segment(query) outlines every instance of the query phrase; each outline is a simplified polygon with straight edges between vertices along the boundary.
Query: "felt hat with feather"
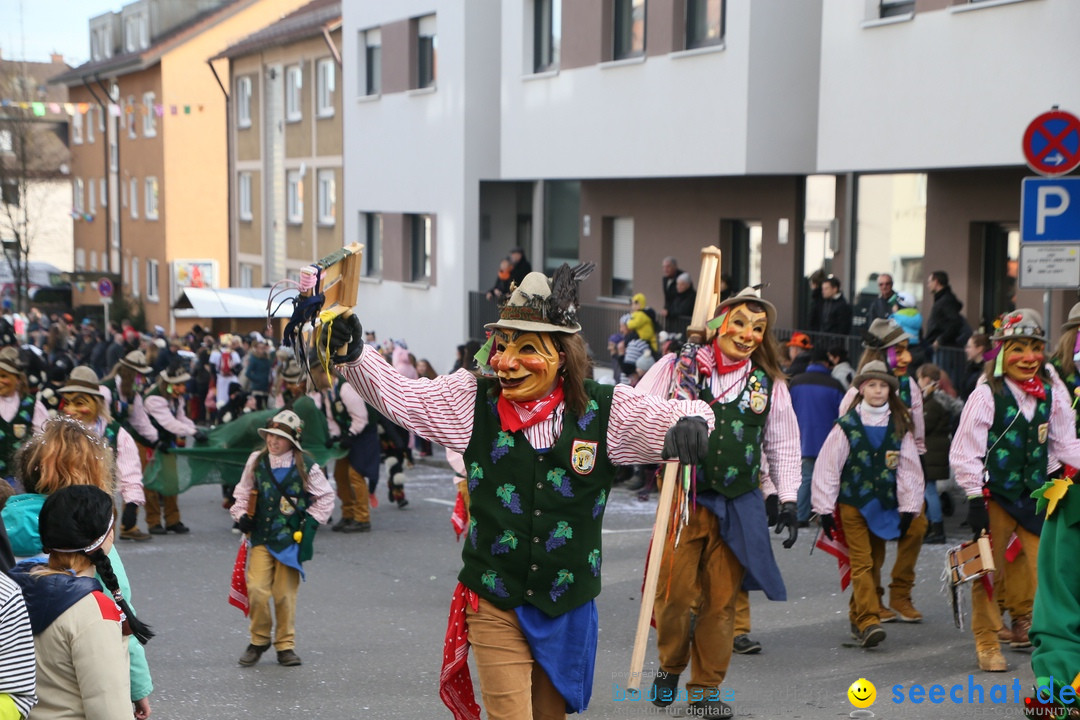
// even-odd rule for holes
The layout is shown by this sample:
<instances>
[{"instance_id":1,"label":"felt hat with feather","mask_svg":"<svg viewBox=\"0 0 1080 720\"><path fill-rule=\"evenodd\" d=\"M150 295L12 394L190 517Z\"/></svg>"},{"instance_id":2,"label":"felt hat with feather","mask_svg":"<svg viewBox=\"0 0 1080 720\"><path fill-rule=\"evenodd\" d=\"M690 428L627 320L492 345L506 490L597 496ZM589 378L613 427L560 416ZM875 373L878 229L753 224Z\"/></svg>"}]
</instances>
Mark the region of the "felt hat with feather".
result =
<instances>
[{"instance_id":1,"label":"felt hat with feather","mask_svg":"<svg viewBox=\"0 0 1080 720\"><path fill-rule=\"evenodd\" d=\"M577 319L579 284L593 272L596 263L588 262L572 268L565 263L555 271L550 279L541 272L531 272L524 277L520 285L514 286L508 300L500 309L499 321L485 325L487 329L508 329L532 332L578 333L581 329Z\"/></svg>"}]
</instances>

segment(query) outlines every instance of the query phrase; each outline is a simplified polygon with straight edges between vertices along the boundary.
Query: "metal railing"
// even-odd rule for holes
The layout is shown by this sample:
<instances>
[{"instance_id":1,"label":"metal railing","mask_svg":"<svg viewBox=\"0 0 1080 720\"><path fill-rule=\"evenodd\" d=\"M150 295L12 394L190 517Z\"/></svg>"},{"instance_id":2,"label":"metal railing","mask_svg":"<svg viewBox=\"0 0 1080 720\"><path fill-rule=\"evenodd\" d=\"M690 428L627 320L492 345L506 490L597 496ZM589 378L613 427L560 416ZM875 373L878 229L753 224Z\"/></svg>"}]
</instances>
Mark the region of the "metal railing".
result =
<instances>
[{"instance_id":1,"label":"metal railing","mask_svg":"<svg viewBox=\"0 0 1080 720\"><path fill-rule=\"evenodd\" d=\"M579 308L578 316L584 338L597 364L608 364L607 346L608 337L619 330L619 319L629 311L629 307L623 308L592 305L584 305ZM498 311L496 302L487 300L483 292L469 292L469 338L482 342L486 339L485 324L498 320ZM962 348L941 348L927 354L926 361L932 361L944 370L953 381L954 385L965 376L966 358ZM863 351L861 336L820 333L807 333L815 346L833 347L841 346L846 349L852 366L856 368ZM776 339L785 345L795 330L779 328L775 330Z\"/></svg>"}]
</instances>

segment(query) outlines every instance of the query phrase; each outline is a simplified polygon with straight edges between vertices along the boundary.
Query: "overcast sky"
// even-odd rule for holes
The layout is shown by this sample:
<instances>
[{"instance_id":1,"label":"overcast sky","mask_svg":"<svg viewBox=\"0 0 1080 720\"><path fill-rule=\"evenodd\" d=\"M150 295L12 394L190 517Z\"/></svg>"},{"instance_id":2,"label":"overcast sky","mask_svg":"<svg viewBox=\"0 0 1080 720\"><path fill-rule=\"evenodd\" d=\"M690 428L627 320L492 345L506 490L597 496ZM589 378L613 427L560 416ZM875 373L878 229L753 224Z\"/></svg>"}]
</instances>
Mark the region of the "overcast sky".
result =
<instances>
[{"instance_id":1,"label":"overcast sky","mask_svg":"<svg viewBox=\"0 0 1080 720\"><path fill-rule=\"evenodd\" d=\"M0 52L5 60L21 59L47 62L52 52L63 53L66 62L74 67L89 59L89 19L106 11L119 11L126 0L0 0Z\"/></svg>"}]
</instances>

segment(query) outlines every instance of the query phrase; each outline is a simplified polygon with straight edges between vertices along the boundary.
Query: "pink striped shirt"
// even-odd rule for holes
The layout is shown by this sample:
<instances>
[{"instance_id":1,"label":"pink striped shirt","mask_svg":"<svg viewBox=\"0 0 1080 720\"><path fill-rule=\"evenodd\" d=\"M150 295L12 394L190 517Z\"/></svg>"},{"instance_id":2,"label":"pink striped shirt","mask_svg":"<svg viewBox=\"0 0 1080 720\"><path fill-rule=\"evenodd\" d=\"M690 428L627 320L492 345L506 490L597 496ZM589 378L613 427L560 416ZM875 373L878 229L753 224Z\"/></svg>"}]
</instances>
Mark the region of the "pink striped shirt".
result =
<instances>
[{"instance_id":1,"label":"pink striped shirt","mask_svg":"<svg viewBox=\"0 0 1080 720\"><path fill-rule=\"evenodd\" d=\"M334 506L334 491L319 465L313 464L307 469L308 477L303 489L314 497L306 512L319 523L324 524L329 520ZM252 452L246 463L241 478L233 493L235 503L230 509L230 514L235 521L247 513L250 496L254 483L254 471L255 465L262 451ZM269 454L269 461L272 469L293 467L294 457L291 451L277 455Z\"/></svg>"},{"instance_id":2,"label":"pink striped shirt","mask_svg":"<svg viewBox=\"0 0 1080 720\"><path fill-rule=\"evenodd\" d=\"M914 439L919 455L923 455L926 451L925 440L925 424L922 391L915 379L911 378L909 383L911 394L911 407L909 408L912 419ZM858 390L850 386L842 400L839 411L842 416L850 409Z\"/></svg>"},{"instance_id":3,"label":"pink striped shirt","mask_svg":"<svg viewBox=\"0 0 1080 720\"><path fill-rule=\"evenodd\" d=\"M464 370L430 379L422 378L411 380L404 377L369 347L365 347L357 364L339 366L340 372L365 400L395 423L419 435L460 453L467 449L473 430L477 383L476 377ZM696 415L706 420L711 431L714 424L713 414L705 402L697 401L671 401L645 395L625 385L615 386L607 433L608 459L618 465L662 463L661 455L665 433L681 416ZM541 450L552 446L561 432L565 409L563 402L547 419L525 429L523 433L532 447Z\"/></svg>"},{"instance_id":4,"label":"pink striped shirt","mask_svg":"<svg viewBox=\"0 0 1080 720\"><path fill-rule=\"evenodd\" d=\"M771 406L766 422L762 456L767 459L769 468L768 475L777 489L781 502L796 501L801 478L801 450L799 429L787 384L783 382L775 382L772 387ZM654 364L637 385L637 390L654 395L666 396L670 394L674 381L678 358L673 354L667 354ZM726 403L737 399L744 389L751 370L751 364L747 363L743 368L722 375L714 372L709 378L710 390L719 402ZM710 409L710 418L715 418Z\"/></svg>"},{"instance_id":5,"label":"pink striped shirt","mask_svg":"<svg viewBox=\"0 0 1080 720\"><path fill-rule=\"evenodd\" d=\"M834 425L826 439L815 463L812 478L812 508L819 514L834 514L840 487L840 477L850 452L850 446L847 437L839 425ZM900 512L920 513L923 505L924 482L917 450L913 435L909 431L902 439L896 478L898 508ZM876 414L864 413L861 403L858 412L864 426L872 427L888 426L890 413Z\"/></svg>"},{"instance_id":6,"label":"pink striped shirt","mask_svg":"<svg viewBox=\"0 0 1080 720\"><path fill-rule=\"evenodd\" d=\"M980 378L978 385L967 400L950 449L949 460L958 484L970 498L981 495L984 477L984 460L988 447L988 433L993 423L995 412L993 393L984 378ZM1071 396L1051 365L1046 365L1052 383L1052 401L1048 432L1048 451L1052 466L1054 459L1080 468L1080 441L1076 437L1074 412L1069 401ZM1004 384L1012 394L1025 418L1030 420L1034 413L1037 401L1005 377Z\"/></svg>"},{"instance_id":7,"label":"pink striped shirt","mask_svg":"<svg viewBox=\"0 0 1080 720\"><path fill-rule=\"evenodd\" d=\"M135 503L140 506L145 503L145 497L142 479L142 467L138 452L137 446L131 435L124 428L120 428L116 439L117 443L115 465L116 474L122 499L126 503ZM104 437L105 423L100 417L96 422L93 429L99 437Z\"/></svg>"},{"instance_id":8,"label":"pink striped shirt","mask_svg":"<svg viewBox=\"0 0 1080 720\"><path fill-rule=\"evenodd\" d=\"M167 399L160 395L152 395L145 398L143 405L148 415L153 417L165 430L179 437L184 437L192 435L197 431L194 423L185 415L183 402L177 402L177 409L174 414Z\"/></svg>"}]
</instances>

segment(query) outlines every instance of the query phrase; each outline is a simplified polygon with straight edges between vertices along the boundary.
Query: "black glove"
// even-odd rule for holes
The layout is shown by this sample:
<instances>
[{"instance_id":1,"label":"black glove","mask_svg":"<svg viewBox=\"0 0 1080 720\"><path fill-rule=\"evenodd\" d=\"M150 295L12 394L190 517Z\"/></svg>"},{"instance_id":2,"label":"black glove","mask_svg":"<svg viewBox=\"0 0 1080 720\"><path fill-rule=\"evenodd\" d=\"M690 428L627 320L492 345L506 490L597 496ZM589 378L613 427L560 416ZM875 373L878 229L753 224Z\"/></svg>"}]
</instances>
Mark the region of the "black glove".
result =
<instances>
[{"instance_id":1,"label":"black glove","mask_svg":"<svg viewBox=\"0 0 1080 720\"><path fill-rule=\"evenodd\" d=\"M337 443L337 439L335 438L329 437L325 440L324 445L326 449L331 449L335 447Z\"/></svg>"},{"instance_id":2,"label":"black glove","mask_svg":"<svg viewBox=\"0 0 1080 720\"><path fill-rule=\"evenodd\" d=\"M907 512L900 512L899 539L903 539L906 535L915 517L915 513Z\"/></svg>"},{"instance_id":3,"label":"black glove","mask_svg":"<svg viewBox=\"0 0 1080 720\"><path fill-rule=\"evenodd\" d=\"M169 454L171 447L170 443L164 440L159 440L155 445L155 450L164 454Z\"/></svg>"},{"instance_id":4,"label":"black glove","mask_svg":"<svg viewBox=\"0 0 1080 720\"><path fill-rule=\"evenodd\" d=\"M819 516L819 523L826 536L831 540L835 538L835 532L836 528L834 519L832 514L823 514Z\"/></svg>"},{"instance_id":5,"label":"black glove","mask_svg":"<svg viewBox=\"0 0 1080 720\"><path fill-rule=\"evenodd\" d=\"M241 516L237 522L239 528L242 533L247 534L251 533L255 526L255 522L253 517L246 514Z\"/></svg>"},{"instance_id":6,"label":"black glove","mask_svg":"<svg viewBox=\"0 0 1080 720\"><path fill-rule=\"evenodd\" d=\"M332 323L329 341L329 360L335 364L345 364L354 362L360 357L364 344L362 326L356 314L350 314L338 317ZM347 349L345 354L339 356L338 351L343 347Z\"/></svg>"},{"instance_id":7,"label":"black glove","mask_svg":"<svg viewBox=\"0 0 1080 720\"><path fill-rule=\"evenodd\" d=\"M662 459L678 458L679 462L684 465L697 465L704 461L708 451L708 425L704 419L696 416L681 417L674 426L670 426L665 436L662 453Z\"/></svg>"},{"instance_id":8,"label":"black glove","mask_svg":"<svg viewBox=\"0 0 1080 720\"><path fill-rule=\"evenodd\" d=\"M206 430L198 429L194 434L194 438L195 442L200 443L206 442L208 440L208 436Z\"/></svg>"},{"instance_id":9,"label":"black glove","mask_svg":"<svg viewBox=\"0 0 1080 720\"><path fill-rule=\"evenodd\" d=\"M765 506L767 517L768 526L772 527L777 523L779 516L779 500L778 495L774 494L765 498Z\"/></svg>"},{"instance_id":10,"label":"black glove","mask_svg":"<svg viewBox=\"0 0 1080 720\"><path fill-rule=\"evenodd\" d=\"M978 538L985 531L989 529L989 519L984 498L980 496L978 497L969 498L968 505L968 509L967 522L971 529L975 538Z\"/></svg>"},{"instance_id":11,"label":"black glove","mask_svg":"<svg viewBox=\"0 0 1080 720\"><path fill-rule=\"evenodd\" d=\"M781 504L774 531L778 535L786 528L788 532L788 538L782 542L785 549L789 549L796 543L798 532L797 505L795 502L788 501Z\"/></svg>"},{"instance_id":12,"label":"black glove","mask_svg":"<svg viewBox=\"0 0 1080 720\"><path fill-rule=\"evenodd\" d=\"M342 449L347 450L351 449L352 442L352 438L349 436L344 436L339 439L338 443L338 447Z\"/></svg>"}]
</instances>

